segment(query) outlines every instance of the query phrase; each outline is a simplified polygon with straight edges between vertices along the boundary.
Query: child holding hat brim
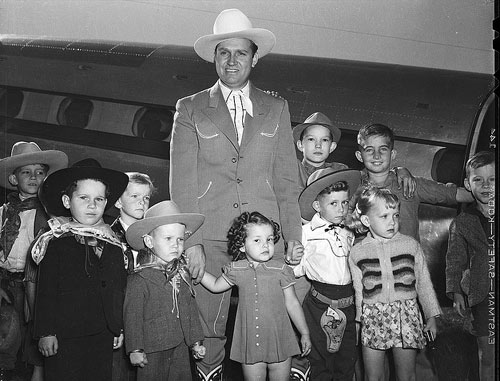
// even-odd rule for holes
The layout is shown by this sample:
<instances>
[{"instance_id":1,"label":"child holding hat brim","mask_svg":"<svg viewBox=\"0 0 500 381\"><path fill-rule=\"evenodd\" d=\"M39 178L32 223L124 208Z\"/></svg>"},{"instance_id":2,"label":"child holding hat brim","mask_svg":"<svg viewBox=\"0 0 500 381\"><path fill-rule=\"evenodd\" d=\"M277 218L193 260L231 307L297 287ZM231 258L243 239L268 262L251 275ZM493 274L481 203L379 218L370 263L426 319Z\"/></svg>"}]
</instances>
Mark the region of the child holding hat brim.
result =
<instances>
[{"instance_id":1,"label":"child holding hat brim","mask_svg":"<svg viewBox=\"0 0 500 381\"><path fill-rule=\"evenodd\" d=\"M32 257L39 267L35 314L34 334L39 340L39 350L45 357L45 379L52 381L62 380L83 381L109 381L111 376L113 348L119 348L123 341L123 304L126 281L126 274L121 243L103 220L104 211L113 205L128 185L128 178L124 173L102 167L94 159L86 159L68 168L57 171L46 178L40 189L40 198L49 214L59 216L49 220L50 230L39 237L32 250Z\"/></svg>"},{"instance_id":2,"label":"child holding hat brim","mask_svg":"<svg viewBox=\"0 0 500 381\"><path fill-rule=\"evenodd\" d=\"M43 359L38 352L36 343L31 339L31 327L33 315L36 273L36 267L30 262L28 254L29 247L38 233L46 227L48 218L43 207L38 198L38 190L42 182L47 175L59 169L66 168L69 159L65 153L55 150L43 150L34 142L19 141L13 145L10 156L0 160L0 186L15 191L8 194L7 203L0 207L0 278L1 282L0 299L5 299L13 305L19 316L20 325L12 325L9 329L9 335L18 338L17 342L24 341L24 359L35 368L32 377L33 381L42 379ZM13 369L15 365L19 344L15 346L9 346L0 352L0 373Z\"/></svg>"},{"instance_id":3,"label":"child holding hat brim","mask_svg":"<svg viewBox=\"0 0 500 381\"><path fill-rule=\"evenodd\" d=\"M192 281L183 252L185 240L201 226L205 218L202 214L192 213L181 213L174 201L163 201L149 208L142 219L132 224L126 232L127 241L134 250L146 249L150 255L150 261L140 260L140 264L128 278L124 309L125 331L125 345L132 365L138 366L137 381L170 380L174 381L191 380L189 349L196 360L205 356L205 348L202 344L203 334Z\"/></svg>"}]
</instances>

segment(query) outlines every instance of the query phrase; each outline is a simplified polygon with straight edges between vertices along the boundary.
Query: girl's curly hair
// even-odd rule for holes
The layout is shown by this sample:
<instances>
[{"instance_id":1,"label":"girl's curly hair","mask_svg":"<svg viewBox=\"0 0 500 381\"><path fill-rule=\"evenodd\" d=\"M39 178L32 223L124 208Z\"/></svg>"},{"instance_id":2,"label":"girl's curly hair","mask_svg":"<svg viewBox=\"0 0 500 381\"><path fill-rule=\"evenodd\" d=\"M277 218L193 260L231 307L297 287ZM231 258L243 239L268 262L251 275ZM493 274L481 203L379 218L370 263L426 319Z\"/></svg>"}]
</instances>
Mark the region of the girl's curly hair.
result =
<instances>
[{"instance_id":1,"label":"girl's curly hair","mask_svg":"<svg viewBox=\"0 0 500 381\"><path fill-rule=\"evenodd\" d=\"M234 219L232 225L227 234L228 244L228 254L232 256L234 261L246 259L245 253L240 251L240 248L244 246L247 235L247 226L251 224L260 225L270 225L273 229L274 244L278 242L280 237L280 228L278 224L260 213L256 211L252 212L244 212L238 217Z\"/></svg>"}]
</instances>

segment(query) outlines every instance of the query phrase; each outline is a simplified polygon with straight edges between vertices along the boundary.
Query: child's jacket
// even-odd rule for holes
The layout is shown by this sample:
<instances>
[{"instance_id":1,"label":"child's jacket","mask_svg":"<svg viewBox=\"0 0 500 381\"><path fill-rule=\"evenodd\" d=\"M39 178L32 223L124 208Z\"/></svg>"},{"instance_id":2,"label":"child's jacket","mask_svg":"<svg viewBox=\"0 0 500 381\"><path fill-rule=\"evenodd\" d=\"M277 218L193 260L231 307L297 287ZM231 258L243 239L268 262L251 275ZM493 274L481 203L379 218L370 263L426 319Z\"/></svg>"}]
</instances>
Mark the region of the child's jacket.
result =
<instances>
[{"instance_id":1,"label":"child's jacket","mask_svg":"<svg viewBox=\"0 0 500 381\"><path fill-rule=\"evenodd\" d=\"M191 293L190 287L177 274L169 283L166 276L161 270L156 268L146 267L128 276L124 308L125 334L125 346L127 353L133 350L141 349L148 353L167 350L177 346L183 342L188 346L204 339L198 309L195 299ZM171 282L177 283L178 293L174 288Z\"/></svg>"},{"instance_id":2,"label":"child's jacket","mask_svg":"<svg viewBox=\"0 0 500 381\"><path fill-rule=\"evenodd\" d=\"M488 277L489 265L489 258L495 259L495 251L494 246L488 247L488 237L492 237L490 241L494 245L495 235L494 217L490 221L479 212L473 204L454 219L450 226L450 233L446 258L446 292L449 298L453 298L453 293L464 293L461 287L461 281L465 270L469 269L470 273L470 280L468 296L468 300L469 306L473 306L481 302L487 297L490 286L490 282L492 279Z\"/></svg>"}]
</instances>

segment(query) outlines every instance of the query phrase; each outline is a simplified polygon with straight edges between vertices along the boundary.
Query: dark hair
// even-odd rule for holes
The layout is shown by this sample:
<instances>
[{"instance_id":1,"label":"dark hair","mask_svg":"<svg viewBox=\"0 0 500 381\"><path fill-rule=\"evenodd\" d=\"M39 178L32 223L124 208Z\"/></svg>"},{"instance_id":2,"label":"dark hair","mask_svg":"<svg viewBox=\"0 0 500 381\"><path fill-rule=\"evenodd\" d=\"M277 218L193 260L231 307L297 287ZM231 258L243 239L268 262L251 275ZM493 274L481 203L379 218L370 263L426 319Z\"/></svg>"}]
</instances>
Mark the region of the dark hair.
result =
<instances>
[{"instance_id":1,"label":"dark hair","mask_svg":"<svg viewBox=\"0 0 500 381\"><path fill-rule=\"evenodd\" d=\"M362 224L360 217L367 214L369 210L373 207L377 201L384 201L389 208L398 208L400 203L398 197L389 190L384 188L378 188L374 186L367 186L362 191L357 201L355 209L351 215L346 218L346 226L352 230L356 231L358 233L364 233L368 231L368 228Z\"/></svg>"},{"instance_id":2,"label":"dark hair","mask_svg":"<svg viewBox=\"0 0 500 381\"><path fill-rule=\"evenodd\" d=\"M71 183L62 191L61 195L66 195L71 198L75 190L76 190L78 181L85 180L93 180L99 182L101 182L105 187L105 197L108 198L111 192L109 187L107 183L103 182L102 179L87 178L87 179L82 178L76 180Z\"/></svg>"},{"instance_id":3,"label":"dark hair","mask_svg":"<svg viewBox=\"0 0 500 381\"><path fill-rule=\"evenodd\" d=\"M388 126L381 124L372 124L366 125L361 128L358 133L357 138L358 149L361 150L363 149L362 142L366 140L372 136L380 136L389 138L389 143L390 149L394 149L394 134L392 130Z\"/></svg>"},{"instance_id":4,"label":"dark hair","mask_svg":"<svg viewBox=\"0 0 500 381\"><path fill-rule=\"evenodd\" d=\"M151 195L155 193L157 189L154 185L149 175L143 173L137 172L127 172L126 174L129 178L129 183L141 184L142 185L147 185L149 186L151 191Z\"/></svg>"},{"instance_id":5,"label":"dark hair","mask_svg":"<svg viewBox=\"0 0 500 381\"><path fill-rule=\"evenodd\" d=\"M466 164L466 177L470 176L470 171L487 165L495 163L495 157L493 151L480 151L475 154L471 157L469 159Z\"/></svg>"},{"instance_id":6,"label":"dark hair","mask_svg":"<svg viewBox=\"0 0 500 381\"><path fill-rule=\"evenodd\" d=\"M228 244L228 254L232 256L234 261L247 258L246 257L245 253L240 251L240 248L244 247L247 236L247 228L249 224L262 225L270 225L273 229L274 244L279 241L280 231L279 225L275 222L258 212L254 211L255 212L244 212L238 217L234 219L232 225L227 234Z\"/></svg>"},{"instance_id":7,"label":"dark hair","mask_svg":"<svg viewBox=\"0 0 500 381\"><path fill-rule=\"evenodd\" d=\"M250 43L250 49L252 53L252 58L253 58L258 50L258 47L253 41L248 39L248 40ZM221 43L219 42L215 47L214 51L214 55L216 54L218 46Z\"/></svg>"},{"instance_id":8,"label":"dark hair","mask_svg":"<svg viewBox=\"0 0 500 381\"><path fill-rule=\"evenodd\" d=\"M330 138L332 141L333 143L333 135L331 130L325 126L324 126L320 124L313 124L308 126L303 129L300 135L299 140L302 141L307 130L311 127L317 126L321 126L327 129L328 129Z\"/></svg>"},{"instance_id":9,"label":"dark hair","mask_svg":"<svg viewBox=\"0 0 500 381\"><path fill-rule=\"evenodd\" d=\"M331 192L349 191L349 186L347 182L345 181L337 181L337 182L326 187L321 191L318 194L316 198L316 202L321 197L328 194L333 193Z\"/></svg>"}]
</instances>

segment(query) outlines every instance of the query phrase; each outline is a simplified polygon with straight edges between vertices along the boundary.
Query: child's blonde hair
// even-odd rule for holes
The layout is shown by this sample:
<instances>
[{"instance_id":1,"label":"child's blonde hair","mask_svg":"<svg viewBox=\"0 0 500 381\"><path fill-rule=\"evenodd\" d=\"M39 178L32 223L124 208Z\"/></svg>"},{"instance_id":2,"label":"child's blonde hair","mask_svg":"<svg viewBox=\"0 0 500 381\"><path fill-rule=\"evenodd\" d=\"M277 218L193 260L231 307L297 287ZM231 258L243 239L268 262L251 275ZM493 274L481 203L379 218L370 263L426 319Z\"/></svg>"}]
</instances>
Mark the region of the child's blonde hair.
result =
<instances>
[{"instance_id":1,"label":"child's blonde hair","mask_svg":"<svg viewBox=\"0 0 500 381\"><path fill-rule=\"evenodd\" d=\"M358 233L366 233L368 229L361 221L361 216L367 214L371 208L375 206L376 202L384 201L388 207L393 208L399 207L399 198L389 190L382 188L378 188L374 186L367 186L362 191L357 201L355 209L351 215L346 218L346 226Z\"/></svg>"},{"instance_id":2,"label":"child's blonde hair","mask_svg":"<svg viewBox=\"0 0 500 381\"><path fill-rule=\"evenodd\" d=\"M151 191L151 195L155 193L157 189L156 188L153 183L149 175L143 173L137 172L126 172L126 174L129 178L129 183L141 184L142 185L147 185L149 186Z\"/></svg>"}]
</instances>

